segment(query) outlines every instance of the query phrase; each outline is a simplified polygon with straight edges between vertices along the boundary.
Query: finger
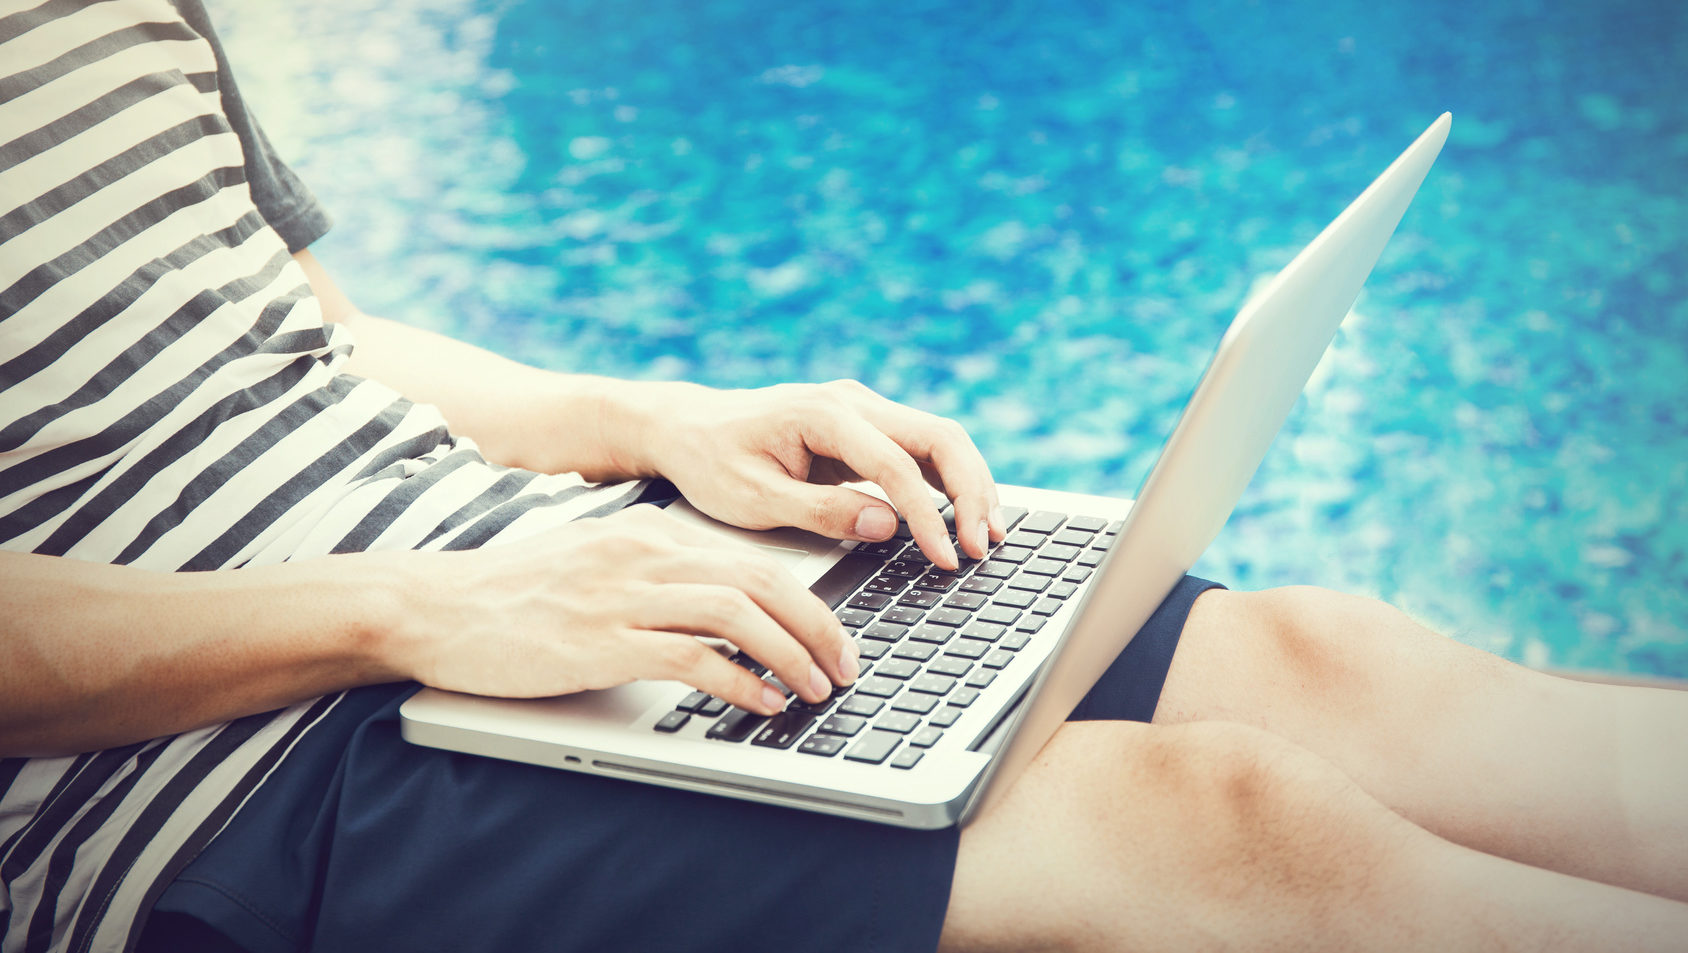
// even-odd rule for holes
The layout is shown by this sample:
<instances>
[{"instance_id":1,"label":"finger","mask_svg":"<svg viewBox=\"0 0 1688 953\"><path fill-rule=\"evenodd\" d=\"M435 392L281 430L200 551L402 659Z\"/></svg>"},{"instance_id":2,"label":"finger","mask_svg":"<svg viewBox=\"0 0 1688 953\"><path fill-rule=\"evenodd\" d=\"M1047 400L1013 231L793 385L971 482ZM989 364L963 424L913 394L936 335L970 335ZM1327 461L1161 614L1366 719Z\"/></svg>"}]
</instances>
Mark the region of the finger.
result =
<instances>
[{"instance_id":1,"label":"finger","mask_svg":"<svg viewBox=\"0 0 1688 953\"><path fill-rule=\"evenodd\" d=\"M783 708L786 700L782 693L741 666L732 662L688 633L631 629L622 634L628 646L644 663L636 673L641 677L680 681L742 709L766 715L775 714Z\"/></svg>"},{"instance_id":2,"label":"finger","mask_svg":"<svg viewBox=\"0 0 1688 953\"><path fill-rule=\"evenodd\" d=\"M936 486L954 502L957 537L970 556L983 558L992 540L1001 541L1006 531L1000 511L996 486L987 464L970 437L960 425L950 420L884 400L884 405L867 411L868 418L915 459L926 462L939 479Z\"/></svg>"},{"instance_id":3,"label":"finger","mask_svg":"<svg viewBox=\"0 0 1688 953\"><path fill-rule=\"evenodd\" d=\"M925 554L944 569L956 569L960 563L949 539L948 529L928 492L918 466L905 449L851 409L840 409L806 416L802 437L812 452L839 460L885 491L891 502L907 521L912 535Z\"/></svg>"},{"instance_id":4,"label":"finger","mask_svg":"<svg viewBox=\"0 0 1688 953\"><path fill-rule=\"evenodd\" d=\"M897 513L884 501L851 488L782 481L769 488L770 510L780 515L782 524L795 526L836 539L850 539L862 541L883 541L893 536L897 528Z\"/></svg>"},{"instance_id":5,"label":"finger","mask_svg":"<svg viewBox=\"0 0 1688 953\"><path fill-rule=\"evenodd\" d=\"M632 621L638 628L683 632L726 639L770 669L786 685L807 701L819 701L831 695L833 684L807 647L781 626L745 592L732 586L690 583L671 583L658 586L634 613Z\"/></svg>"}]
</instances>

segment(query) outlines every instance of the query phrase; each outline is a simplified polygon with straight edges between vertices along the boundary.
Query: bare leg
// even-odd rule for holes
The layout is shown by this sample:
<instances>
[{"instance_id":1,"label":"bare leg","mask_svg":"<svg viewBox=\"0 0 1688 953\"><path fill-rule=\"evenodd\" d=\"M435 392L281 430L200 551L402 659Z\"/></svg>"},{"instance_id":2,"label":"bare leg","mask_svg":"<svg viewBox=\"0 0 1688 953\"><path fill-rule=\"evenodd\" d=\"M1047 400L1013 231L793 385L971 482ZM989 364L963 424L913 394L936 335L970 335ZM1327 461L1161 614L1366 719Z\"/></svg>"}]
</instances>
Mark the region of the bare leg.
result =
<instances>
[{"instance_id":1,"label":"bare leg","mask_svg":"<svg viewBox=\"0 0 1688 953\"><path fill-rule=\"evenodd\" d=\"M1688 905L1533 868L1451 844L1415 826L1376 802L1328 762L1267 732L1221 723L1167 727L1120 723L1089 723L1064 726L1003 801L964 830L942 945L943 950L1308 949L1424 950L1673 949L1688 932Z\"/></svg>"},{"instance_id":2,"label":"bare leg","mask_svg":"<svg viewBox=\"0 0 1688 953\"><path fill-rule=\"evenodd\" d=\"M1457 843L1536 866L1688 901L1688 692L1589 685L1536 673L1435 634L1383 603L1307 587L1255 593L1208 593L1196 602L1155 717L1158 724L1218 719L1248 724L1282 736L1334 763L1370 794L1416 824Z\"/></svg>"}]
</instances>

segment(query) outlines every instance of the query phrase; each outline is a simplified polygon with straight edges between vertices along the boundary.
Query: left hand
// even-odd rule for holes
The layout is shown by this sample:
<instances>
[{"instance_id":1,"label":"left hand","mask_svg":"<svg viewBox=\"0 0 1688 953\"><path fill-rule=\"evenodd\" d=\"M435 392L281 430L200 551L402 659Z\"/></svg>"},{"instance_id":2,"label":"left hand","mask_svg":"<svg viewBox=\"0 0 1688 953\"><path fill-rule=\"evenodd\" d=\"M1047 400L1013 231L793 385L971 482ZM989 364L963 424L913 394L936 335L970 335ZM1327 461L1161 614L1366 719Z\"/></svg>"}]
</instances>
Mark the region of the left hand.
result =
<instances>
[{"instance_id":1,"label":"left hand","mask_svg":"<svg viewBox=\"0 0 1688 953\"><path fill-rule=\"evenodd\" d=\"M882 500L837 484L865 479L879 486L908 523L914 539L931 561L948 570L958 567L957 554L927 485L940 490L954 502L956 535L967 555L982 559L990 543L1005 535L995 485L985 461L965 431L956 422L889 401L858 382L844 380L821 384L789 384L754 390L721 391L690 385L657 385L662 404L646 406L645 424L632 434L635 472L657 472L674 483L694 506L718 519L754 530L790 525L839 539L884 540L896 531L896 515Z\"/></svg>"}]
</instances>

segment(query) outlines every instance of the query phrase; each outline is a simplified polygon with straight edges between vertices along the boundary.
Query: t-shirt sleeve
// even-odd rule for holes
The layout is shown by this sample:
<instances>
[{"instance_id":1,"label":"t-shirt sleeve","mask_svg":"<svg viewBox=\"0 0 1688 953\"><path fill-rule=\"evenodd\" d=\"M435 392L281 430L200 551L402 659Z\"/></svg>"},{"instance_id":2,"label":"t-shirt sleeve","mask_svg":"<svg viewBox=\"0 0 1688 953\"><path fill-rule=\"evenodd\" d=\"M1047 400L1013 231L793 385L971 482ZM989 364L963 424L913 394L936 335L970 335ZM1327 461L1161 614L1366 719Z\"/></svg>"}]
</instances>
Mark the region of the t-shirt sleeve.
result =
<instances>
[{"instance_id":1,"label":"t-shirt sleeve","mask_svg":"<svg viewBox=\"0 0 1688 953\"><path fill-rule=\"evenodd\" d=\"M321 238L331 226L331 219L309 188L279 157L238 90L228 59L200 0L174 0L176 7L190 26L208 40L214 52L225 115L242 143L248 184L254 204L270 226L282 237L290 252L300 251Z\"/></svg>"}]
</instances>

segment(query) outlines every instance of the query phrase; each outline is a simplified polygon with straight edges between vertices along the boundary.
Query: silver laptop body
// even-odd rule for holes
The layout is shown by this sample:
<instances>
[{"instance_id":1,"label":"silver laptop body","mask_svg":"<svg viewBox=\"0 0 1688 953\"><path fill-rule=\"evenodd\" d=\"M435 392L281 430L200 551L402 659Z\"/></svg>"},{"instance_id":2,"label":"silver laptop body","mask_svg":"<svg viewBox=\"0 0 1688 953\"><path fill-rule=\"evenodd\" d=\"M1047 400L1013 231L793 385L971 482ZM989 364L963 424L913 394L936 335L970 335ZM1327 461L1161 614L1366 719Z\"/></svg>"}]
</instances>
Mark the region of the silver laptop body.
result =
<instances>
[{"instance_id":1,"label":"silver laptop body","mask_svg":"<svg viewBox=\"0 0 1688 953\"><path fill-rule=\"evenodd\" d=\"M1013 486L998 487L1004 507L1093 518L1086 525L1109 522L1112 532L1095 533L1090 572L1065 600L1037 603L1039 627L1011 652L995 644L958 639L934 650L989 675L988 685L971 689L965 708L943 700L927 712L885 710L828 755L816 755L838 738L821 738L828 716L821 715L784 748L706 737L718 717L694 717L674 731L657 731L656 724L694 693L683 683L646 681L606 690L538 700L492 699L424 688L401 708L403 737L416 744L919 828L937 828L964 822L1006 790L1220 531L1353 302L1448 136L1452 118L1445 113L1284 269L1241 307L1135 501ZM794 530L755 532L717 524L680 501L668 509L686 519L771 550L806 584L815 584L856 547ZM895 746L875 764L850 758L851 748L891 713L900 713L898 737L872 735ZM930 703L911 688L880 701Z\"/></svg>"}]
</instances>

